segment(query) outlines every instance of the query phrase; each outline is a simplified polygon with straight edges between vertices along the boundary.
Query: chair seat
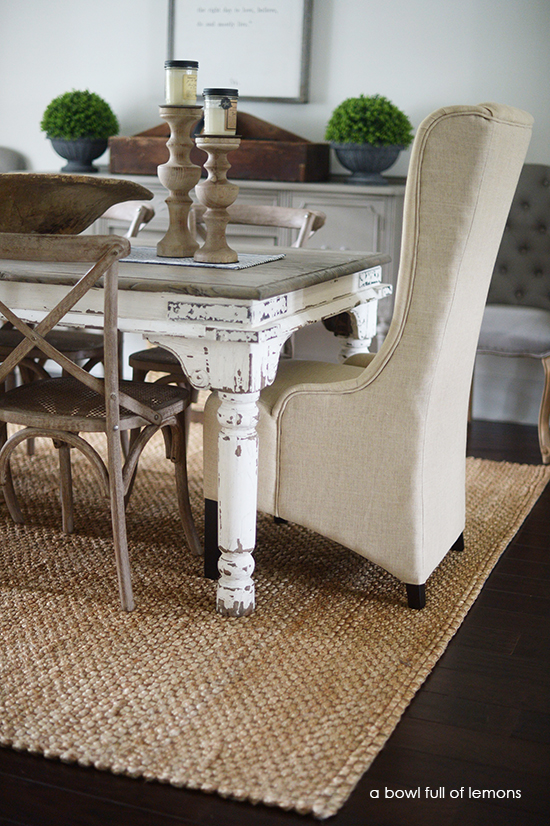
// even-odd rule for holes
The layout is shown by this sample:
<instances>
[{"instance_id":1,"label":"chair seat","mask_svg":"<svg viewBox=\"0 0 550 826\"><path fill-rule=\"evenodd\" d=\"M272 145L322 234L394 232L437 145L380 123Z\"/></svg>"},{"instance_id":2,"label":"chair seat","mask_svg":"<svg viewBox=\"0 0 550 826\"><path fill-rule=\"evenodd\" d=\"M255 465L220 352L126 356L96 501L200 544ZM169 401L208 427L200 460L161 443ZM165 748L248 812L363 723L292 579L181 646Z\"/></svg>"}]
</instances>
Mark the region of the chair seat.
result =
<instances>
[{"instance_id":1,"label":"chair seat","mask_svg":"<svg viewBox=\"0 0 550 826\"><path fill-rule=\"evenodd\" d=\"M533 307L521 307L517 305L486 305L484 313L477 351L483 355L523 356L537 358L544 358L550 355L550 311Z\"/></svg>"},{"instance_id":2,"label":"chair seat","mask_svg":"<svg viewBox=\"0 0 550 826\"><path fill-rule=\"evenodd\" d=\"M132 353L129 359L130 366L143 366L147 364L159 365L158 368L154 367L148 369L161 371L163 366L180 367L180 363L174 354L167 350L161 347L148 348Z\"/></svg>"},{"instance_id":3,"label":"chair seat","mask_svg":"<svg viewBox=\"0 0 550 826\"><path fill-rule=\"evenodd\" d=\"M54 329L46 336L46 340L53 346L72 360L76 361L103 356L103 335L81 331L76 329ZM0 355L7 356L20 342L23 338L23 334L17 329L1 328L0 333ZM44 358L43 352L38 349L32 349L26 358Z\"/></svg>"},{"instance_id":4,"label":"chair seat","mask_svg":"<svg viewBox=\"0 0 550 826\"><path fill-rule=\"evenodd\" d=\"M42 427L46 423L48 428L54 428L71 432L105 432L106 419L104 397L70 376L41 380L15 388L0 396L0 420L32 427ZM179 386L127 381L122 381L119 386L122 392L160 413L165 420L183 411L189 403L190 395L188 390ZM120 430L137 428L146 424L142 417L121 407L120 414Z\"/></svg>"}]
</instances>

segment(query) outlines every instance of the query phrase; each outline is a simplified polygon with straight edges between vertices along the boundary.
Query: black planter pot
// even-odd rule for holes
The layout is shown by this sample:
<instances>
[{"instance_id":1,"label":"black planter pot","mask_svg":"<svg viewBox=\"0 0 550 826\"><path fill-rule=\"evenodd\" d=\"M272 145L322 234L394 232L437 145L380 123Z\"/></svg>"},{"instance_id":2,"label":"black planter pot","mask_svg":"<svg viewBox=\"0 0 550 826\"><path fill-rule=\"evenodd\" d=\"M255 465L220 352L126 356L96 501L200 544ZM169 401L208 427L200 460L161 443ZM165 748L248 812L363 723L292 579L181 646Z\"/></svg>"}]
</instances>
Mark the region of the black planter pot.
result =
<instances>
[{"instance_id":1,"label":"black planter pot","mask_svg":"<svg viewBox=\"0 0 550 826\"><path fill-rule=\"evenodd\" d=\"M53 148L60 156L69 162L61 170L62 172L77 173L92 173L98 171L97 167L92 165L92 161L101 156L107 148L109 140L101 138L81 138L72 140L68 140L55 138L50 138Z\"/></svg>"},{"instance_id":2,"label":"black planter pot","mask_svg":"<svg viewBox=\"0 0 550 826\"><path fill-rule=\"evenodd\" d=\"M382 146L376 146L368 144L338 143L330 143L339 161L344 167L352 172L348 183L370 185L387 185L388 181L380 173L386 170L395 163L403 147L398 145Z\"/></svg>"}]
</instances>

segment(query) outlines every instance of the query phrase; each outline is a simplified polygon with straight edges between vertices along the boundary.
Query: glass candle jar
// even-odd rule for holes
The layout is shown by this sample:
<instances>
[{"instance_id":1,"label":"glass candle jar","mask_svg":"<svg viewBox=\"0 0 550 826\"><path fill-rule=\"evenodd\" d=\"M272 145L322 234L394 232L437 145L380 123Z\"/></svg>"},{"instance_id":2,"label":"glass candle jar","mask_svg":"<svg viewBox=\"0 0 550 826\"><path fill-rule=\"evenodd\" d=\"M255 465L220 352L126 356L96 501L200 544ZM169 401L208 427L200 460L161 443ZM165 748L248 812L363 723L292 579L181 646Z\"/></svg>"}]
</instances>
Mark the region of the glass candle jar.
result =
<instances>
[{"instance_id":1,"label":"glass candle jar","mask_svg":"<svg viewBox=\"0 0 550 826\"><path fill-rule=\"evenodd\" d=\"M237 112L238 90L225 88L207 88L203 90L204 102L204 124L203 135L227 135L234 136L236 132L237 122Z\"/></svg>"},{"instance_id":2,"label":"glass candle jar","mask_svg":"<svg viewBox=\"0 0 550 826\"><path fill-rule=\"evenodd\" d=\"M198 61L189 61L171 60L165 62L165 105L197 105L197 81Z\"/></svg>"}]
</instances>

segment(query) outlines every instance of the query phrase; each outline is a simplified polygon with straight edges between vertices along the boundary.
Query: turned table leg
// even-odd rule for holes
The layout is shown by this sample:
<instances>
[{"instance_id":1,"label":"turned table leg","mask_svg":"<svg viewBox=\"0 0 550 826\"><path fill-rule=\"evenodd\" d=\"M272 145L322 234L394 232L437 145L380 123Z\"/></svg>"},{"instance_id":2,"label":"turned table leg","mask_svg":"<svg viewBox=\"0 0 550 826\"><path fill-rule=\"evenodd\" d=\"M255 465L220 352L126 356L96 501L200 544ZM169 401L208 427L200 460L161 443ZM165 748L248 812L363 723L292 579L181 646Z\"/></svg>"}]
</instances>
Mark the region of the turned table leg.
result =
<instances>
[{"instance_id":1,"label":"turned table leg","mask_svg":"<svg viewBox=\"0 0 550 826\"><path fill-rule=\"evenodd\" d=\"M217 612L223 615L238 617L252 613L255 606L254 582L252 578L254 567L253 551L255 546L257 495L258 439L256 429L258 414L257 401L260 393L232 394L218 392L221 402L217 415L221 428L219 435L218 520L218 538L221 555L218 564L220 575L217 587Z\"/></svg>"},{"instance_id":2,"label":"turned table leg","mask_svg":"<svg viewBox=\"0 0 550 826\"><path fill-rule=\"evenodd\" d=\"M375 300L364 303L358 305L349 311L349 315L351 323L351 335L348 336L340 352L340 358L342 361L356 354L369 352L372 340L375 336L377 331L377 309L378 301Z\"/></svg>"}]
</instances>

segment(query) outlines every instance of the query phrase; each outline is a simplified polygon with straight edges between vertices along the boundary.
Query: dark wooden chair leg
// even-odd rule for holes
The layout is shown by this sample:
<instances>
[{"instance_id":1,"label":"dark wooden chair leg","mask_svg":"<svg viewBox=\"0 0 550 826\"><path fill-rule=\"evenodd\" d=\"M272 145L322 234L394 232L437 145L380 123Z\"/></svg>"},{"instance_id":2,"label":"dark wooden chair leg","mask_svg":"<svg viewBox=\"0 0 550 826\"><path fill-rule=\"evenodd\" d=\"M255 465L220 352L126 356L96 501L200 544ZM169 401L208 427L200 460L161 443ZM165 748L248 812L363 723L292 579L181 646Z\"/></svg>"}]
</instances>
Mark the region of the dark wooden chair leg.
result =
<instances>
[{"instance_id":1,"label":"dark wooden chair leg","mask_svg":"<svg viewBox=\"0 0 550 826\"><path fill-rule=\"evenodd\" d=\"M406 586L408 602L409 608L419 610L424 608L426 603L425 588L425 584L411 584L407 583Z\"/></svg>"},{"instance_id":2,"label":"dark wooden chair leg","mask_svg":"<svg viewBox=\"0 0 550 826\"><path fill-rule=\"evenodd\" d=\"M185 411L177 415L177 425L171 427L171 457L174 463L179 512L186 538L192 553L196 556L203 556L203 549L196 530L190 504L186 456L186 436Z\"/></svg>"},{"instance_id":3,"label":"dark wooden chair leg","mask_svg":"<svg viewBox=\"0 0 550 826\"><path fill-rule=\"evenodd\" d=\"M451 549L457 551L461 552L463 551L465 546L464 543L464 533L461 533L460 535L455 542L451 547Z\"/></svg>"},{"instance_id":4,"label":"dark wooden chair leg","mask_svg":"<svg viewBox=\"0 0 550 826\"><path fill-rule=\"evenodd\" d=\"M275 525L276 524L284 525L288 524L288 520L285 519L281 517L275 516L273 517Z\"/></svg>"},{"instance_id":5,"label":"dark wooden chair leg","mask_svg":"<svg viewBox=\"0 0 550 826\"><path fill-rule=\"evenodd\" d=\"M214 580L217 580L219 576L218 567L218 561L220 557L220 553L218 545L218 502L214 500L205 499L205 528L204 551L204 577Z\"/></svg>"}]
</instances>

